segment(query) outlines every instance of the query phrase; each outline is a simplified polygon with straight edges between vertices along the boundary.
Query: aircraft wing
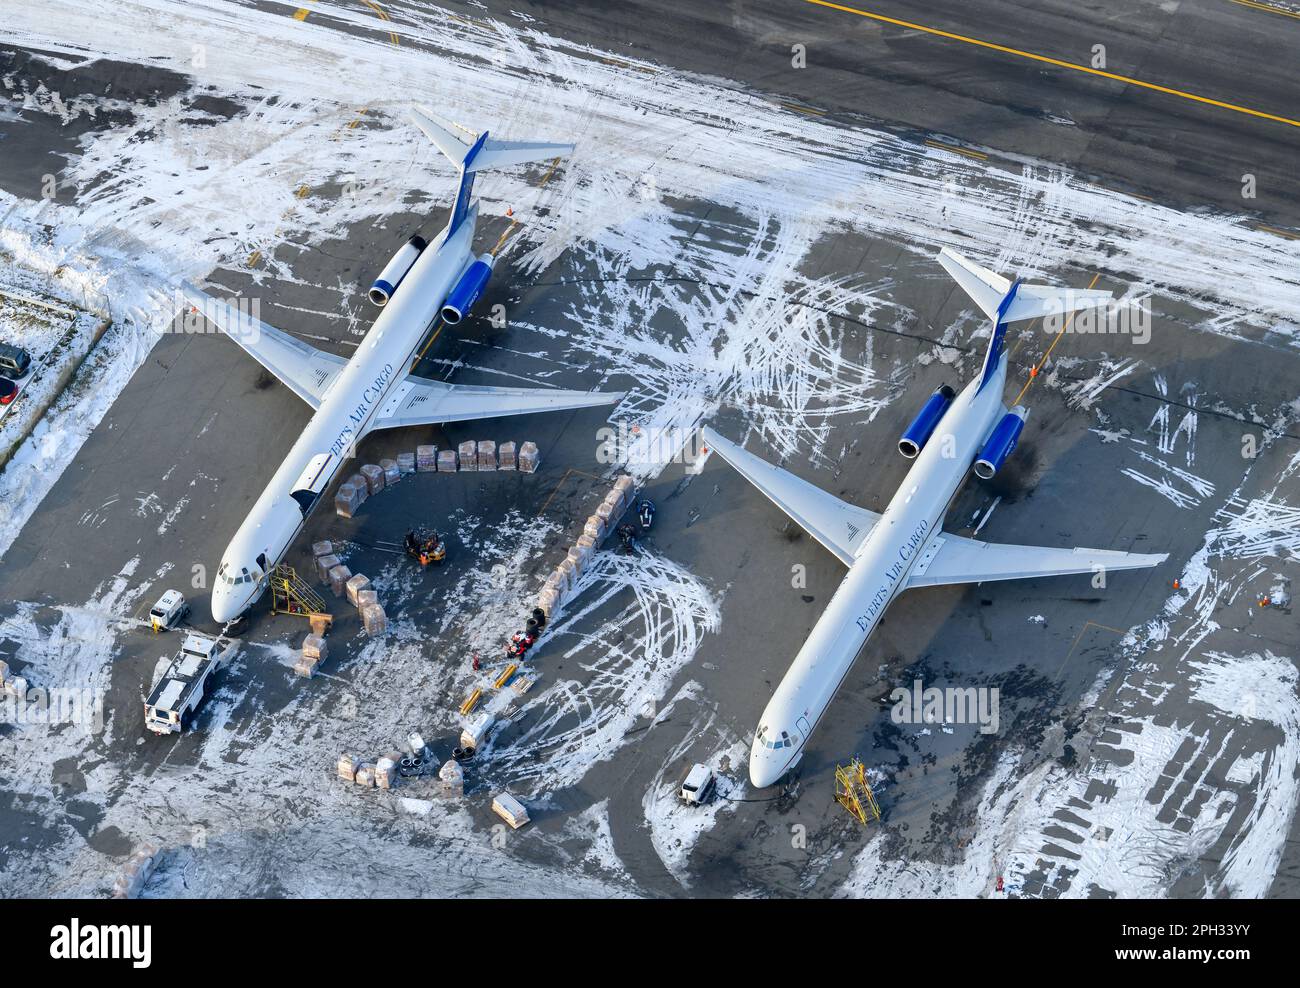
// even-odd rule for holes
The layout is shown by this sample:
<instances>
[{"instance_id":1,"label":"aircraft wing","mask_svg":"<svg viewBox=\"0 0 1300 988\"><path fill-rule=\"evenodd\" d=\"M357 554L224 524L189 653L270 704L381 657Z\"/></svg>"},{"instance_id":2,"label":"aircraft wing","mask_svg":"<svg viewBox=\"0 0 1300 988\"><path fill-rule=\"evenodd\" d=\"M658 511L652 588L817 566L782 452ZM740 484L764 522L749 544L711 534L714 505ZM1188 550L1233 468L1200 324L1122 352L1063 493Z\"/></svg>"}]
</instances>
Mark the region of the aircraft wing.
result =
<instances>
[{"instance_id":1,"label":"aircraft wing","mask_svg":"<svg viewBox=\"0 0 1300 988\"><path fill-rule=\"evenodd\" d=\"M461 386L409 375L404 381L397 385L372 422L370 429L393 428L600 406L619 402L625 393L582 392L553 389Z\"/></svg>"},{"instance_id":2,"label":"aircraft wing","mask_svg":"<svg viewBox=\"0 0 1300 988\"><path fill-rule=\"evenodd\" d=\"M777 467L723 438L710 428L704 427L701 433L708 446L755 486L790 517L847 565L852 565L854 553L881 516L877 513L852 505Z\"/></svg>"},{"instance_id":3,"label":"aircraft wing","mask_svg":"<svg viewBox=\"0 0 1300 988\"><path fill-rule=\"evenodd\" d=\"M1090 548L1061 548L987 543L941 532L927 543L908 578L907 588L1094 573L1100 570L1113 571L1152 567L1165 561L1168 554L1142 554Z\"/></svg>"},{"instance_id":4,"label":"aircraft wing","mask_svg":"<svg viewBox=\"0 0 1300 988\"><path fill-rule=\"evenodd\" d=\"M205 317L314 409L318 408L331 383L346 364L346 359L318 349L252 317L249 313L206 294L187 281L182 287L185 297Z\"/></svg>"}]
</instances>

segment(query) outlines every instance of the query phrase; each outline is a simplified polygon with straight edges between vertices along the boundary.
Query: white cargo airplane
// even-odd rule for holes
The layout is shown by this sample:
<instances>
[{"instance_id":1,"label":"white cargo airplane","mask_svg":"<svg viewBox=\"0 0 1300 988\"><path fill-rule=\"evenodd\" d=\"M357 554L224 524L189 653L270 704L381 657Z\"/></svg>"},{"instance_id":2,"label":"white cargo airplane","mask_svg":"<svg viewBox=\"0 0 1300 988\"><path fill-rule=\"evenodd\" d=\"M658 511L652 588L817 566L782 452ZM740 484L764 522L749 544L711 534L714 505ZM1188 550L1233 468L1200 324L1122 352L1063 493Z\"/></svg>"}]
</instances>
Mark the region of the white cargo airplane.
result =
<instances>
[{"instance_id":1,"label":"white cargo airplane","mask_svg":"<svg viewBox=\"0 0 1300 988\"><path fill-rule=\"evenodd\" d=\"M460 171L460 184L448 223L431 244L415 236L396 253L369 290L370 301L383 308L350 360L316 349L187 284L184 291L190 303L316 411L230 543L221 560L211 602L213 619L226 625L245 613L267 587L268 575L296 537L316 503L364 436L375 430L605 405L618 401L623 395L556 390L456 386L407 374L413 355L438 319L457 324L479 298L492 271L493 255L473 256L471 248L479 204L471 198L475 174L483 169L551 159L571 153L573 144L493 141L486 132L469 144L438 124L422 109L411 110L412 121Z\"/></svg>"},{"instance_id":2,"label":"white cargo airplane","mask_svg":"<svg viewBox=\"0 0 1300 988\"><path fill-rule=\"evenodd\" d=\"M972 464L978 477L990 479L1015 448L1028 411L1021 405L1009 410L1002 403L1006 377L1005 326L1010 322L1063 313L1106 303L1111 292L1062 290L1010 282L946 248L938 255L941 264L994 323L981 375L958 395L945 385L936 391L898 442L902 455L917 460L883 514L849 504L738 447L707 428L702 430L706 444L850 568L763 712L751 751L749 771L753 786L771 786L797 763L811 735L890 602L905 588L1029 578L1151 567L1164 561L1168 554L1138 554L1107 550L990 544L941 532L942 519Z\"/></svg>"}]
</instances>

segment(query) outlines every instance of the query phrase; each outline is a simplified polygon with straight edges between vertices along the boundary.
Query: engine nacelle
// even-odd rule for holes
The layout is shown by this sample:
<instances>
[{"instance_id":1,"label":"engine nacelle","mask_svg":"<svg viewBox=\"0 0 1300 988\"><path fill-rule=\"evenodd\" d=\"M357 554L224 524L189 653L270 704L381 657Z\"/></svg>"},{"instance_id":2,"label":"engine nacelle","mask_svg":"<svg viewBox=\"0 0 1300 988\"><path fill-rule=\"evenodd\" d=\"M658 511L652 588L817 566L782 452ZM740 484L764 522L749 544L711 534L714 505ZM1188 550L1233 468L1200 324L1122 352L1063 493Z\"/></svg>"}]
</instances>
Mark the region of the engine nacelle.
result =
<instances>
[{"instance_id":1,"label":"engine nacelle","mask_svg":"<svg viewBox=\"0 0 1300 988\"><path fill-rule=\"evenodd\" d=\"M493 270L494 259L492 255L485 253L469 265L449 294L441 310L442 319L448 324L455 325L461 321L482 294Z\"/></svg>"},{"instance_id":2,"label":"engine nacelle","mask_svg":"<svg viewBox=\"0 0 1300 988\"><path fill-rule=\"evenodd\" d=\"M898 447L901 454L907 458L915 458L933 433L955 396L954 390L946 385L941 385L933 394L899 440Z\"/></svg>"},{"instance_id":3,"label":"engine nacelle","mask_svg":"<svg viewBox=\"0 0 1300 988\"><path fill-rule=\"evenodd\" d=\"M991 479L1015 449L1024 426L1028 412L1027 408L1018 405L1004 415L988 438L974 464L974 471L979 478L986 480Z\"/></svg>"},{"instance_id":4,"label":"engine nacelle","mask_svg":"<svg viewBox=\"0 0 1300 988\"><path fill-rule=\"evenodd\" d=\"M383 269L369 290L368 297L375 306L382 307L387 303L400 283L427 245L427 241L416 234L398 250Z\"/></svg>"}]
</instances>

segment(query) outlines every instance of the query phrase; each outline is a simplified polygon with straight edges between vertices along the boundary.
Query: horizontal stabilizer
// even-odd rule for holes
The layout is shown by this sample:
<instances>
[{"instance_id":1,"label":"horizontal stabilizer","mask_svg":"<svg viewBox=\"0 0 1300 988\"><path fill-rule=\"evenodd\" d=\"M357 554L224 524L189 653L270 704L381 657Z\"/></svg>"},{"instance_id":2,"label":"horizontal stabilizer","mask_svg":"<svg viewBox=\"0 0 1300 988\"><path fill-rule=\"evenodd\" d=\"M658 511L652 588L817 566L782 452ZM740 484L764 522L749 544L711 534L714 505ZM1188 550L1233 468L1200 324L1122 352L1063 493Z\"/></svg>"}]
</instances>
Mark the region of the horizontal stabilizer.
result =
<instances>
[{"instance_id":1,"label":"horizontal stabilizer","mask_svg":"<svg viewBox=\"0 0 1300 988\"><path fill-rule=\"evenodd\" d=\"M850 504L832 495L728 441L707 426L700 432L709 450L720 456L805 530L847 565L851 565L856 551L880 518L879 514Z\"/></svg>"},{"instance_id":2,"label":"horizontal stabilizer","mask_svg":"<svg viewBox=\"0 0 1300 988\"><path fill-rule=\"evenodd\" d=\"M976 583L1116 571L1152 567L1164 562L1168 554L1143 554L1088 548L1061 548L987 543L941 532L926 545L908 577L907 588L967 583Z\"/></svg>"},{"instance_id":3,"label":"horizontal stabilizer","mask_svg":"<svg viewBox=\"0 0 1300 988\"><path fill-rule=\"evenodd\" d=\"M392 393L376 415L369 428L378 429L435 424L516 415L586 408L613 404L621 400L624 393L585 392L538 388L533 389L452 385L430 379L408 376Z\"/></svg>"},{"instance_id":4,"label":"horizontal stabilizer","mask_svg":"<svg viewBox=\"0 0 1300 988\"><path fill-rule=\"evenodd\" d=\"M944 247L938 257L940 264L988 317L1003 324L1045 316L1061 314L1108 303L1114 296L1111 291L1062 289L1038 285L1020 284L1005 311L999 311L1013 284L1010 280L984 268L950 248Z\"/></svg>"},{"instance_id":5,"label":"horizontal stabilizer","mask_svg":"<svg viewBox=\"0 0 1300 988\"><path fill-rule=\"evenodd\" d=\"M208 295L189 282L182 283L182 293L189 303L271 373L314 409L319 406L330 386L347 362L345 358L320 350L255 318L245 308L221 301ZM244 304L249 300L236 300Z\"/></svg>"},{"instance_id":6,"label":"horizontal stabilizer","mask_svg":"<svg viewBox=\"0 0 1300 988\"><path fill-rule=\"evenodd\" d=\"M478 141L478 135L460 134L445 127L436 120L432 111L424 107L413 107L410 111L411 120L453 164L469 173L474 173L487 169L539 161L546 161L571 154L575 145L570 143L501 141L488 138L474 151ZM472 150L474 154L466 161Z\"/></svg>"}]
</instances>

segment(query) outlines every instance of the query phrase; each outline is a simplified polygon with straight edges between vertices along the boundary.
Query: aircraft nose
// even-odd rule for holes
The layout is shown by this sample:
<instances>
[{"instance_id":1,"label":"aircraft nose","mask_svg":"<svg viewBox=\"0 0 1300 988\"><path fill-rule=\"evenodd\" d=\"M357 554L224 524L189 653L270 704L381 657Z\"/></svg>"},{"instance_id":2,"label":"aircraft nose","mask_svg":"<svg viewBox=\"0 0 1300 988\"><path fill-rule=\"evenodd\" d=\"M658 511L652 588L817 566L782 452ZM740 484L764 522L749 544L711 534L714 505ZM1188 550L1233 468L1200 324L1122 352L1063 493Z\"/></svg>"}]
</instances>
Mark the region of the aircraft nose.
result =
<instances>
[{"instance_id":1,"label":"aircraft nose","mask_svg":"<svg viewBox=\"0 0 1300 988\"><path fill-rule=\"evenodd\" d=\"M781 772L781 766L765 752L756 748L751 753L749 768L751 784L756 788L765 788L773 784L779 779Z\"/></svg>"},{"instance_id":2,"label":"aircraft nose","mask_svg":"<svg viewBox=\"0 0 1300 988\"><path fill-rule=\"evenodd\" d=\"M239 603L225 586L217 586L212 593L212 615L215 622L223 625L234 619L241 611Z\"/></svg>"}]
</instances>

